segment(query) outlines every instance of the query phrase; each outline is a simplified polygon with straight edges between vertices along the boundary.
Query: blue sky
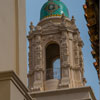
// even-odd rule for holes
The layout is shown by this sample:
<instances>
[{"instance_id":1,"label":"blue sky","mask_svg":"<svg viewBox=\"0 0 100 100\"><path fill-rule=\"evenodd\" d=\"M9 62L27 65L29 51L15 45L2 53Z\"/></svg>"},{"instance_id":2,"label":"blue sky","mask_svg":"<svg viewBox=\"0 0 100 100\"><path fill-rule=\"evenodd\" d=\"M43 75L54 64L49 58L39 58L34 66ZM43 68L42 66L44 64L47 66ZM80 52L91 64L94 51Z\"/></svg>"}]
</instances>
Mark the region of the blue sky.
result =
<instances>
[{"instance_id":1,"label":"blue sky","mask_svg":"<svg viewBox=\"0 0 100 100\"><path fill-rule=\"evenodd\" d=\"M94 92L97 99L98 100L100 100L99 97L100 99L99 95L100 91L99 83L96 70L95 69L93 65L94 60L95 61L92 57L91 52L92 50L91 45L88 34L88 29L86 25L87 24L85 20L84 15L83 5L85 2L85 0L62 0L65 4L67 7L69 11L69 15L71 19L72 16L74 16L76 20L76 24L79 29L81 37L84 43L83 51L84 61L85 75L86 81L87 79L87 84L85 85L90 86L91 86ZM26 21L27 19L26 23L27 31L26 29L27 33L26 33L28 36L29 26L31 21L33 22L35 26L36 26L40 19L40 10L42 6L47 0L26 0ZM28 42L27 45L28 47Z\"/></svg>"}]
</instances>

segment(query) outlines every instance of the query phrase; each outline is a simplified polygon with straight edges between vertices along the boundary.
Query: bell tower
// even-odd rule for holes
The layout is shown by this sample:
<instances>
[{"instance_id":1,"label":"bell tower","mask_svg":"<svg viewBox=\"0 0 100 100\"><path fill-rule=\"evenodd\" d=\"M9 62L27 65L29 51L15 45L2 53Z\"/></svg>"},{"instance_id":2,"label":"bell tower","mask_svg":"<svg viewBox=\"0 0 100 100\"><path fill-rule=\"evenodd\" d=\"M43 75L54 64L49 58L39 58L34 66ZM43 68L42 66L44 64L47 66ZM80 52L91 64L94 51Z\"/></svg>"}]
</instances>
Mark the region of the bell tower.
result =
<instances>
[{"instance_id":1,"label":"bell tower","mask_svg":"<svg viewBox=\"0 0 100 100\"><path fill-rule=\"evenodd\" d=\"M69 17L69 15L67 7L59 0L48 0L43 6L41 10L40 21L37 25L38 26L34 26L32 22L31 22L29 35L27 37L29 41L29 72L28 77L29 89L34 92L39 91L53 90L56 89L69 88L80 87L85 85L84 73L83 58L82 52L83 42L80 37L80 33L78 29L75 24L75 20L73 16L71 20ZM53 65L54 61L56 60L59 59L60 63L60 67L55 68Z\"/></svg>"}]
</instances>

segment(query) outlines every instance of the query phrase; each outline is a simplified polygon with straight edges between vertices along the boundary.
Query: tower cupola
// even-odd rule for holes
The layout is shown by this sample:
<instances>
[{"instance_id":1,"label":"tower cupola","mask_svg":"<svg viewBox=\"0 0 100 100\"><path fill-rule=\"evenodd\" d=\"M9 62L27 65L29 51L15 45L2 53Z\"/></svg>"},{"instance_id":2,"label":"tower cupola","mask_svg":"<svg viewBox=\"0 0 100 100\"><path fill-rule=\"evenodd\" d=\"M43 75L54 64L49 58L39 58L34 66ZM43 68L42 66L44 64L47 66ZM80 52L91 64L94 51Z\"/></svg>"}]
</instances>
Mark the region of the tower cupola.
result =
<instances>
[{"instance_id":1,"label":"tower cupola","mask_svg":"<svg viewBox=\"0 0 100 100\"><path fill-rule=\"evenodd\" d=\"M31 23L30 28L29 37L28 35L29 45L29 72L28 77L29 87L30 91L35 92L40 91L44 91L60 89L67 88L75 88L80 87L85 85L84 72L83 58L82 51L83 43L80 37L80 33L76 25L75 24L75 20L73 16L72 19L68 18L69 16L67 7L59 0L48 0L43 6L41 10L41 16L40 21L36 27ZM49 17L50 18L45 18L45 17ZM56 64L54 63L57 62Z\"/></svg>"},{"instance_id":2,"label":"tower cupola","mask_svg":"<svg viewBox=\"0 0 100 100\"><path fill-rule=\"evenodd\" d=\"M62 2L60 1L62 0L49 0L42 6L40 14L40 20L46 17L59 16L61 16L63 14L67 17L69 17L69 13L67 8L65 4Z\"/></svg>"}]
</instances>

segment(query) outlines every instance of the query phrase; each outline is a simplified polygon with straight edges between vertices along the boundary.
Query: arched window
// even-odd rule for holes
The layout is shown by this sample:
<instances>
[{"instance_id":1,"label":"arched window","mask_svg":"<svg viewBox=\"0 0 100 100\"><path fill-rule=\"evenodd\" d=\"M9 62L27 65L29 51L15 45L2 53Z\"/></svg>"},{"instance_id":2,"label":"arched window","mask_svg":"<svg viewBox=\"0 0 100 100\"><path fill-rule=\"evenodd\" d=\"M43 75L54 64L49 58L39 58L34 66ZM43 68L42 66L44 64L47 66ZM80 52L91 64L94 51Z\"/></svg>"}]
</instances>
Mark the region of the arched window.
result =
<instances>
[{"instance_id":1,"label":"arched window","mask_svg":"<svg viewBox=\"0 0 100 100\"><path fill-rule=\"evenodd\" d=\"M49 79L54 79L54 78L57 78L58 79L60 78L60 73L59 72L60 72L60 66L59 66L59 69L57 69L58 68L58 66L56 67L57 63L58 62L58 65L60 65L60 62L59 61L60 61L60 48L59 45L57 43L53 43L48 45L46 48L46 80L49 80ZM59 60L57 60L58 58ZM56 62L56 60L58 61ZM58 71L57 71L58 70ZM58 73L59 73L59 74ZM57 75L58 74L58 75ZM59 76L59 77L58 77Z\"/></svg>"}]
</instances>

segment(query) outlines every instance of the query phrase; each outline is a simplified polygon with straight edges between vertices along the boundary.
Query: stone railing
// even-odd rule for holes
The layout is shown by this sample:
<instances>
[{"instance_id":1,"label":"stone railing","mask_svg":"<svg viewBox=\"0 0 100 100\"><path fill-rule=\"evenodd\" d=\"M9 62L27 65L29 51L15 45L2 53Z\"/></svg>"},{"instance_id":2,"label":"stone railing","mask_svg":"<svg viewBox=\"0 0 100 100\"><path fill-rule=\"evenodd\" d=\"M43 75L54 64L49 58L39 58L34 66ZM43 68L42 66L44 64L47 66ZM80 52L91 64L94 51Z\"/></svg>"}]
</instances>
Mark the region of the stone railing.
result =
<instances>
[{"instance_id":1,"label":"stone railing","mask_svg":"<svg viewBox=\"0 0 100 100\"><path fill-rule=\"evenodd\" d=\"M56 68L52 69L54 68L48 68L50 69L46 69L46 78L47 80L52 79L60 79L61 77L61 69L60 68Z\"/></svg>"}]
</instances>

